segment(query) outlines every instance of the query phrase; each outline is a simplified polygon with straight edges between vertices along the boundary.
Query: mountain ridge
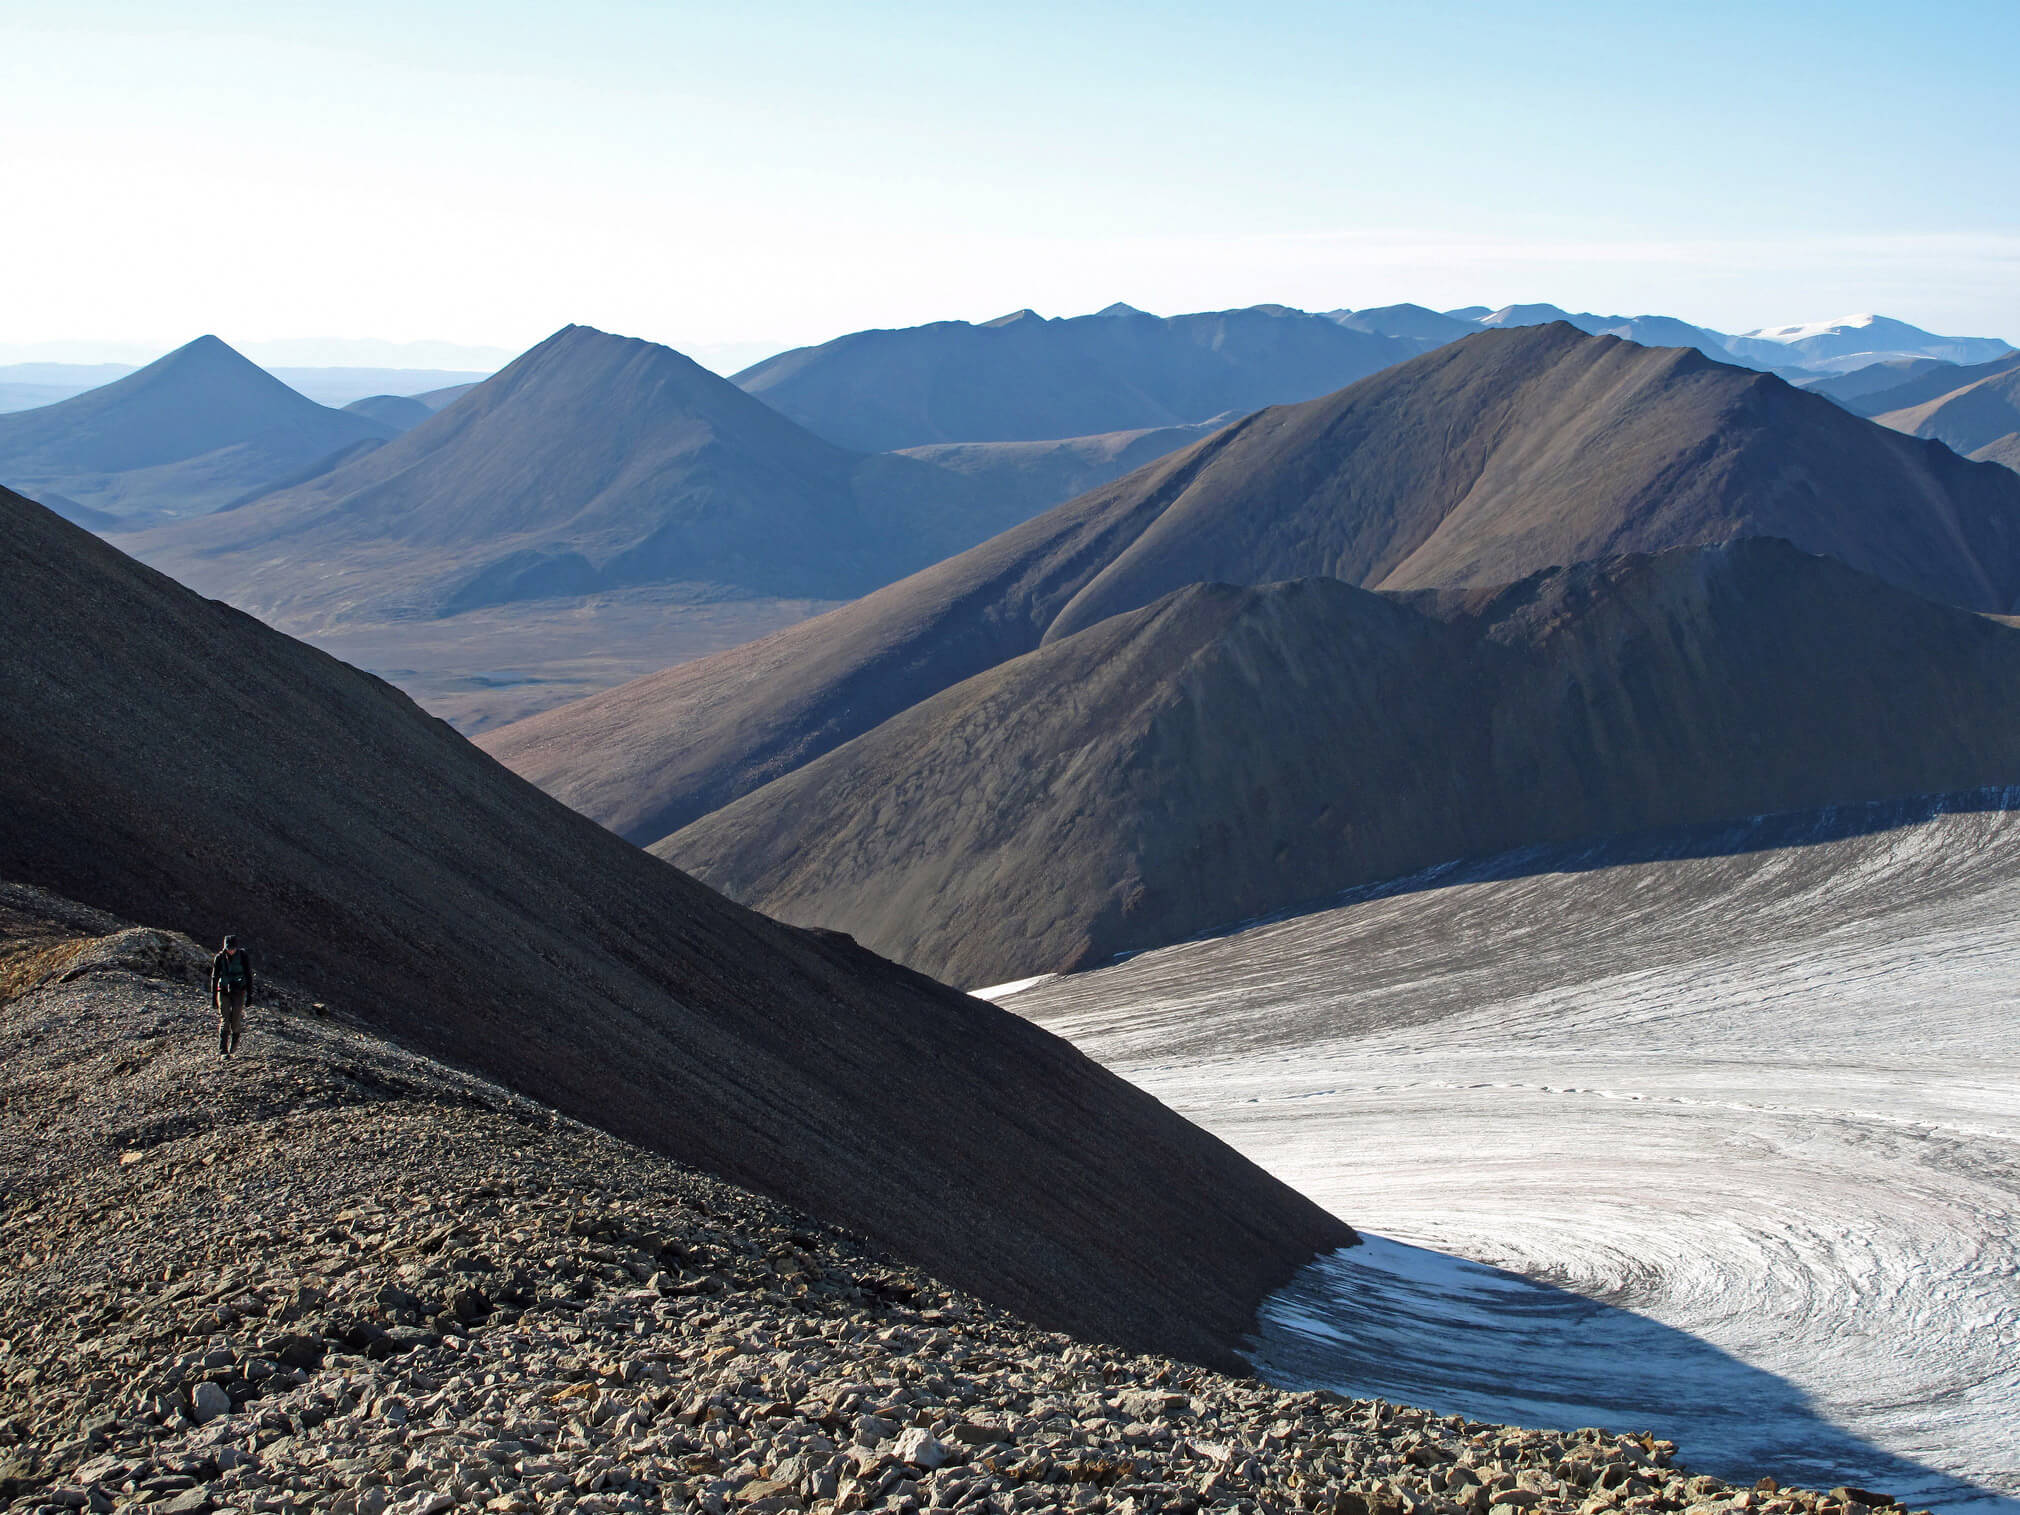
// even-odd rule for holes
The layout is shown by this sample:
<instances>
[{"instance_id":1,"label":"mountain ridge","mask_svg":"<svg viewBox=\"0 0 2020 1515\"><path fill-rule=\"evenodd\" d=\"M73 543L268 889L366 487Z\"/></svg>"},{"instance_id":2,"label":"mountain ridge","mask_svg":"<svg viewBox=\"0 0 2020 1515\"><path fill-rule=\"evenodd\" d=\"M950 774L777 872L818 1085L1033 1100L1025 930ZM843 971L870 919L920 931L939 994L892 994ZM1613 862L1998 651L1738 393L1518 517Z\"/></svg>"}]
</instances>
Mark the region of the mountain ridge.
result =
<instances>
[{"instance_id":1,"label":"mountain ridge","mask_svg":"<svg viewBox=\"0 0 2020 1515\"><path fill-rule=\"evenodd\" d=\"M2020 634L1985 617L1933 603L1766 538L1545 570L1516 584L1382 596L1322 577L1245 588L1194 583L957 684L653 845L653 851L779 919L846 930L877 950L954 981L982 983L1077 969L1458 857L1765 813L2020 781L2020 715L2003 693L2020 685Z\"/></svg>"},{"instance_id":2,"label":"mountain ridge","mask_svg":"<svg viewBox=\"0 0 2020 1515\"><path fill-rule=\"evenodd\" d=\"M1354 330L1328 318L1273 305L1164 318L1113 306L1095 315L1048 320L1026 309L979 325L949 320L911 328L859 332L777 355L734 375L737 385L823 437L863 451L878 452L945 443L1037 441L1194 424L1213 416L1329 391L1423 350L1424 342Z\"/></svg>"},{"instance_id":3,"label":"mountain ridge","mask_svg":"<svg viewBox=\"0 0 2020 1515\"><path fill-rule=\"evenodd\" d=\"M0 704L34 718L0 723L0 876L206 939L243 933L270 971L430 1055L463 1064L606 1130L809 1209L1040 1323L1230 1366L1258 1302L1312 1252L1350 1243L1352 1231L1046 1034L827 933L798 932L749 912L540 795L384 684L170 580L17 495L0 492L10 551L0 562ZM1124 1195L1131 1224L1114 1225Z\"/></svg>"}]
</instances>

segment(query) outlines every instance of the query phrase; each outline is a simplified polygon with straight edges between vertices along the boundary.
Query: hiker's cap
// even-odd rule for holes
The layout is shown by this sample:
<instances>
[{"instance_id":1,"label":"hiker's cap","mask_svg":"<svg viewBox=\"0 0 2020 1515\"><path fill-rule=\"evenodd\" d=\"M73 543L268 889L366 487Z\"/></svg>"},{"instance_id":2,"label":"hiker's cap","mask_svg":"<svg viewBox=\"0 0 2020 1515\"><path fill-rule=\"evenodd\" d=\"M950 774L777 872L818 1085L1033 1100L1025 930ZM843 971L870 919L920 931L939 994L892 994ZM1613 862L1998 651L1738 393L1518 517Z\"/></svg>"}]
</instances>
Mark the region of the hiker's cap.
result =
<instances>
[{"instance_id":1,"label":"hiker's cap","mask_svg":"<svg viewBox=\"0 0 2020 1515\"><path fill-rule=\"evenodd\" d=\"M234 935L226 935L223 939L223 947L227 949L234 948L237 944L237 937Z\"/></svg>"}]
</instances>

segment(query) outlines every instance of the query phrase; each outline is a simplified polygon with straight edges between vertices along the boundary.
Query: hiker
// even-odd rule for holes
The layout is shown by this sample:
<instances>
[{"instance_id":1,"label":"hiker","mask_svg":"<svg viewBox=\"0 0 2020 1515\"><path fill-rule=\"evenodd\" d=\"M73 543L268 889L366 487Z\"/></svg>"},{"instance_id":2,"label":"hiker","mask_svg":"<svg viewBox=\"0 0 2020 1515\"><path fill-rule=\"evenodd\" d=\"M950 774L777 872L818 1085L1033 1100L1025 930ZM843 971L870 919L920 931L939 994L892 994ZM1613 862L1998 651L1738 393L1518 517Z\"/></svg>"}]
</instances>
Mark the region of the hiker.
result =
<instances>
[{"instance_id":1,"label":"hiker","mask_svg":"<svg viewBox=\"0 0 2020 1515\"><path fill-rule=\"evenodd\" d=\"M244 1010L254 988L253 969L249 954L239 945L236 935L225 935L222 948L213 959L210 978L210 987L219 1018L219 1049L222 1056L235 1052L240 1037Z\"/></svg>"}]
</instances>

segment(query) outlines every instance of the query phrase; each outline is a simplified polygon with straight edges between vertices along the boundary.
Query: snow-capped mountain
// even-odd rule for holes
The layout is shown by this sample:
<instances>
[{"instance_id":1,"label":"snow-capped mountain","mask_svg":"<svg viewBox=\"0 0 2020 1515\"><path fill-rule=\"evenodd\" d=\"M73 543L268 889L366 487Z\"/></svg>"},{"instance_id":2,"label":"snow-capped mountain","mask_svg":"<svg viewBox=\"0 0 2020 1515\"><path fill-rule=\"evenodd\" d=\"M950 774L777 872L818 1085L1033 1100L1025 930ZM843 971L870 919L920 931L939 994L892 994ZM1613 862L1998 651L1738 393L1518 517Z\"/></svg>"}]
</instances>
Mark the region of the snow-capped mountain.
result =
<instances>
[{"instance_id":1,"label":"snow-capped mountain","mask_svg":"<svg viewBox=\"0 0 2020 1515\"><path fill-rule=\"evenodd\" d=\"M1990 362L2015 350L2001 339L1943 336L1898 320L1874 314L1859 314L1832 320L1762 328L1725 338L1726 345L1736 358L1762 366L1795 365L1825 371L1845 372L1877 362L1920 356L1958 364Z\"/></svg>"},{"instance_id":2,"label":"snow-capped mountain","mask_svg":"<svg viewBox=\"0 0 2020 1515\"><path fill-rule=\"evenodd\" d=\"M1550 303L1532 302L1491 309L1475 305L1443 312L1439 336L1451 339L1469 330L1540 325L1562 321L1592 335L1610 335L1648 346L1693 347L1718 360L1791 374L1800 369L1814 375L1846 373L1877 363L1923 358L1956 365L1991 362L2016 350L1998 338L1943 336L1890 317L1864 313L1830 320L1765 327L1734 335L1660 315L1623 316L1571 311ZM1326 313L1334 320L1368 331L1401 333L1393 312L1420 313L1420 306L1391 306L1360 312L1344 309ZM1423 334L1422 316L1440 317L1421 311L1412 334Z\"/></svg>"}]
</instances>

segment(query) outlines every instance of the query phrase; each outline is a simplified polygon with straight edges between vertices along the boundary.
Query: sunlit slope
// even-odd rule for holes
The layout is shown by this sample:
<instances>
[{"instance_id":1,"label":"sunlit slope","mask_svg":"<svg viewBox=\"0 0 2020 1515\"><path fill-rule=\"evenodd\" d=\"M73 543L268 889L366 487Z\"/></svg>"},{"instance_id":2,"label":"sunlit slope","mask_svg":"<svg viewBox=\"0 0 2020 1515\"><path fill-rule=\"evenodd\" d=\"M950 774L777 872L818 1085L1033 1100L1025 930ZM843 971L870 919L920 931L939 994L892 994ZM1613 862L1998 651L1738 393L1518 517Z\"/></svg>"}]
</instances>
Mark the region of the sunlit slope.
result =
<instances>
[{"instance_id":1,"label":"sunlit slope","mask_svg":"<svg viewBox=\"0 0 2020 1515\"><path fill-rule=\"evenodd\" d=\"M1320 577L1254 588L1201 584L1102 622L958 685L685 828L652 849L748 904L792 922L846 930L874 949L955 983L991 984L1038 972L1082 967L1433 862L1521 845L2020 779L2020 634L1985 617L1931 602L1779 542L1751 540L1549 571L1508 587L1393 598Z\"/></svg>"}]
</instances>

